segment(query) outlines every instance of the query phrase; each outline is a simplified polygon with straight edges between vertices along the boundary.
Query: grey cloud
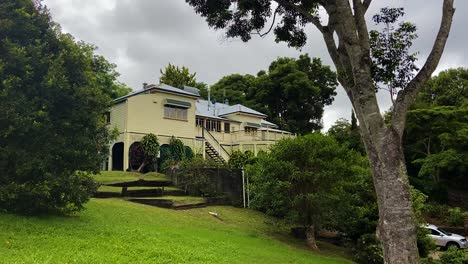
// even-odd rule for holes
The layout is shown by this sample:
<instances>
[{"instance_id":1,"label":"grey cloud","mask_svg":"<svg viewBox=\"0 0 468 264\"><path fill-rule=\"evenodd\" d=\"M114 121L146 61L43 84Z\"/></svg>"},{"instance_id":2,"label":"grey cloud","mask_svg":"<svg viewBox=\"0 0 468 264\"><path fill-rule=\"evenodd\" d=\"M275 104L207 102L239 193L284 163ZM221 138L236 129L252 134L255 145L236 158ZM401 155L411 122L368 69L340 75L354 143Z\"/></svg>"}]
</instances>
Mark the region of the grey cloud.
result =
<instances>
[{"instance_id":1,"label":"grey cloud","mask_svg":"<svg viewBox=\"0 0 468 264\"><path fill-rule=\"evenodd\" d=\"M302 53L308 53L312 56L321 58L325 64L332 64L319 32L311 27L307 29L309 41L302 51L289 48L283 43L275 44L273 36L269 35L264 38L254 37L248 44L238 40L224 40L222 31L215 31L209 28L203 18L196 14L190 6L181 0L140 0L136 1L126 0L44 0L51 10L54 20L60 23L64 29L79 39L95 44L99 47L98 52L118 65L117 69L121 74L120 80L139 90L142 82L157 82L159 77L159 69L163 68L170 62L177 65L184 65L197 73L197 80L212 84L223 76L233 73L243 73L256 74L259 70L266 69L271 61L281 56L296 57ZM404 6L407 14L406 19L418 24L420 37L415 43L414 50L420 51L420 63L424 63L434 40L440 21L442 0L417 0L412 1L396 0L373 1L368 17L369 18L383 6ZM465 48L468 38L465 27L468 23L468 17L462 13L468 8L468 1L456 1L457 10L450 39L438 69L457 66L467 66L467 55ZM337 96L332 106L326 108L324 118L325 127L329 127L339 117L350 118L351 106L343 89L339 87ZM390 106L389 96L383 92L378 95L382 112ZM372 23L369 19L368 25L372 28Z\"/></svg>"}]
</instances>

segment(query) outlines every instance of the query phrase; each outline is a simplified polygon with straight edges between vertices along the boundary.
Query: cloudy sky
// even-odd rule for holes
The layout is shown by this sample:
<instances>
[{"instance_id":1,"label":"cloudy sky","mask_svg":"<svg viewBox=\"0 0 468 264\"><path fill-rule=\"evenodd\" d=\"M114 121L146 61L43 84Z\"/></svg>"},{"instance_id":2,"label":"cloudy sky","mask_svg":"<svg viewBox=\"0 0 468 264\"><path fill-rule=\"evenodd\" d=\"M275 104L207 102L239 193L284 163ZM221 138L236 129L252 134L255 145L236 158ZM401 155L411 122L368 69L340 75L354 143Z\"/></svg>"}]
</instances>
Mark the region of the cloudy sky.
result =
<instances>
[{"instance_id":1,"label":"cloudy sky","mask_svg":"<svg viewBox=\"0 0 468 264\"><path fill-rule=\"evenodd\" d=\"M192 71L197 73L197 80L212 84L216 82L223 76L234 73L247 74L256 74L259 70L266 69L271 62L280 56L297 57L302 53L307 53L311 56L321 58L325 64L332 65L331 61L319 32L310 26L308 33L308 43L301 51L289 48L283 43L274 43L273 36L255 37L247 44L237 39L224 39L222 31L215 31L209 28L203 18L197 15L184 0L43 0L51 12L55 21L61 24L64 31L70 33L78 39L99 46L98 52L117 65L117 70L121 73L120 80L136 90L140 90L143 82L158 83L161 69L169 63L186 66ZM404 7L406 12L406 19L417 24L419 37L415 43L414 50L419 52L419 64L424 62L434 40L440 21L442 0L374 0L368 13L370 17L383 6ZM468 17L465 13L468 9L468 0L456 0L455 4L457 9L450 37L437 72L452 67L468 67L467 36ZM339 87L337 96L333 104L325 109L324 124L327 129L338 118L343 117L349 119L351 107L343 89ZM389 107L389 97L382 92L379 96L382 111Z\"/></svg>"}]
</instances>

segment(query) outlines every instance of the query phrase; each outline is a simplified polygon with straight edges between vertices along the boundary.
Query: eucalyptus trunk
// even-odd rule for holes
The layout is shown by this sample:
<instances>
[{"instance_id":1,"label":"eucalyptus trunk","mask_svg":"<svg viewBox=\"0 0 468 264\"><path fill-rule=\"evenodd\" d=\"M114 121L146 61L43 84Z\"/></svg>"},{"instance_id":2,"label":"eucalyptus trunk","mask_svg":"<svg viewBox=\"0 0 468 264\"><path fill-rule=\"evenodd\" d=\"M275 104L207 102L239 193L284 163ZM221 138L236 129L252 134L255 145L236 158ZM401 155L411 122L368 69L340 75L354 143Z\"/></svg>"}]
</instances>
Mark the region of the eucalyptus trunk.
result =
<instances>
[{"instance_id":1,"label":"eucalyptus trunk","mask_svg":"<svg viewBox=\"0 0 468 264\"><path fill-rule=\"evenodd\" d=\"M311 249L315 251L317 251L319 250L317 244L316 245L315 227L314 225L311 225L306 228L306 234L307 246Z\"/></svg>"}]
</instances>

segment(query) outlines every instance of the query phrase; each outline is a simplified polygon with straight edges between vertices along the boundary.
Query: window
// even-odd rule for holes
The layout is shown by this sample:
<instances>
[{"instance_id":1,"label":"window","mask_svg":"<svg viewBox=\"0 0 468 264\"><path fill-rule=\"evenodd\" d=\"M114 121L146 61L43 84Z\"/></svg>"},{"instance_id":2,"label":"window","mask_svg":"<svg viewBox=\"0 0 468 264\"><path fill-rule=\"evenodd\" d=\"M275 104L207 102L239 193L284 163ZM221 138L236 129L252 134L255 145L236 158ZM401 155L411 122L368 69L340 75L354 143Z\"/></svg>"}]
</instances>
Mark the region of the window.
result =
<instances>
[{"instance_id":1,"label":"window","mask_svg":"<svg viewBox=\"0 0 468 264\"><path fill-rule=\"evenodd\" d=\"M441 235L438 231L431 229L430 228L431 234L432 235L441 236Z\"/></svg>"},{"instance_id":2,"label":"window","mask_svg":"<svg viewBox=\"0 0 468 264\"><path fill-rule=\"evenodd\" d=\"M245 134L247 135L256 136L257 134L257 128L251 127L245 127Z\"/></svg>"},{"instance_id":3,"label":"window","mask_svg":"<svg viewBox=\"0 0 468 264\"><path fill-rule=\"evenodd\" d=\"M230 133L230 123L225 122L224 125L224 132L226 133Z\"/></svg>"},{"instance_id":4,"label":"window","mask_svg":"<svg viewBox=\"0 0 468 264\"><path fill-rule=\"evenodd\" d=\"M221 131L221 123L220 121L212 120L208 120L210 119L206 120L206 129L210 131L222 132Z\"/></svg>"},{"instance_id":5,"label":"window","mask_svg":"<svg viewBox=\"0 0 468 264\"><path fill-rule=\"evenodd\" d=\"M198 118L197 116L196 121L196 126L199 127L203 127L204 125L204 119Z\"/></svg>"},{"instance_id":6,"label":"window","mask_svg":"<svg viewBox=\"0 0 468 264\"><path fill-rule=\"evenodd\" d=\"M187 120L187 109L169 105L165 105L164 108L164 117L167 118L181 120Z\"/></svg>"}]
</instances>

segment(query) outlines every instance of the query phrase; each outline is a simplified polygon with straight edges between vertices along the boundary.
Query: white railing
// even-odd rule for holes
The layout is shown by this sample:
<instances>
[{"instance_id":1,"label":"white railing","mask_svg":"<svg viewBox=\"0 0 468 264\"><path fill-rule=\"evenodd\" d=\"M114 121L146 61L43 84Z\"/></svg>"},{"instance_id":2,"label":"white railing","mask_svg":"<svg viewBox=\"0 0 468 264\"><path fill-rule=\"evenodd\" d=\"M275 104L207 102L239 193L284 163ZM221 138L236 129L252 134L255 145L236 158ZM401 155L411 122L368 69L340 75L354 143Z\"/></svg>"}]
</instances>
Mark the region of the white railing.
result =
<instances>
[{"instance_id":1,"label":"white railing","mask_svg":"<svg viewBox=\"0 0 468 264\"><path fill-rule=\"evenodd\" d=\"M204 139L212 146L225 161L228 161L230 157L229 153L224 149L224 148L208 130L203 128L202 134Z\"/></svg>"}]
</instances>

